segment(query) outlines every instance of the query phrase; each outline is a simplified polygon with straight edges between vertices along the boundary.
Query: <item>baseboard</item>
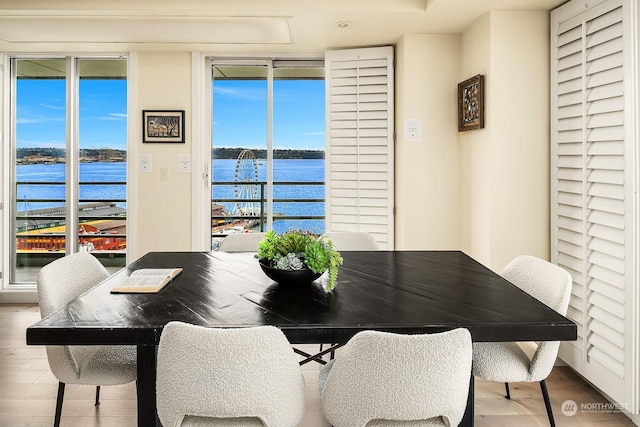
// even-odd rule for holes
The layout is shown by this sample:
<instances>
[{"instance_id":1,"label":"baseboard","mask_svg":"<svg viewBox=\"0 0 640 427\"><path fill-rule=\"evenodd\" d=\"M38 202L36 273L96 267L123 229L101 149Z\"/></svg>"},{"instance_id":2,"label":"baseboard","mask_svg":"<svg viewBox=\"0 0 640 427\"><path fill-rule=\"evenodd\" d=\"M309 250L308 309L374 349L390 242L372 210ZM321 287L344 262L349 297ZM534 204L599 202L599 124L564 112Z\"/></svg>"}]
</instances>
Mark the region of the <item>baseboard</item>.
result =
<instances>
[{"instance_id":1,"label":"baseboard","mask_svg":"<svg viewBox=\"0 0 640 427\"><path fill-rule=\"evenodd\" d=\"M640 414L632 414L625 412L625 416L626 414L632 422L637 426L640 426Z\"/></svg>"},{"instance_id":2,"label":"baseboard","mask_svg":"<svg viewBox=\"0 0 640 427\"><path fill-rule=\"evenodd\" d=\"M0 292L0 303L38 303L38 298L36 290L4 290Z\"/></svg>"}]
</instances>

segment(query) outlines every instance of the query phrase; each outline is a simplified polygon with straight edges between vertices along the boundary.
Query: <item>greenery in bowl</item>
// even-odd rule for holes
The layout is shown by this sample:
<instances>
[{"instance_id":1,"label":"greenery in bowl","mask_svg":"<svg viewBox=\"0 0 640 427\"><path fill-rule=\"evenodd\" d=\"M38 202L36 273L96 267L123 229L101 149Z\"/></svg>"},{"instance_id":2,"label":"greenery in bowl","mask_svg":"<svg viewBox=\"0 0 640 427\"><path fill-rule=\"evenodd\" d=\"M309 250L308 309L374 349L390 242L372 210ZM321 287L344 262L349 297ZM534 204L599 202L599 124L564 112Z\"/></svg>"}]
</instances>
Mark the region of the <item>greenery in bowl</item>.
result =
<instances>
[{"instance_id":1,"label":"greenery in bowl","mask_svg":"<svg viewBox=\"0 0 640 427\"><path fill-rule=\"evenodd\" d=\"M267 232L264 238L259 244L257 258L262 261L268 261L271 267L289 271L301 270L307 268L315 273L321 274L328 270L328 281L325 289L330 292L334 289L338 274L338 267L342 265L343 259L330 240L325 240L319 235L304 230L291 230L281 234L271 231Z\"/></svg>"}]
</instances>

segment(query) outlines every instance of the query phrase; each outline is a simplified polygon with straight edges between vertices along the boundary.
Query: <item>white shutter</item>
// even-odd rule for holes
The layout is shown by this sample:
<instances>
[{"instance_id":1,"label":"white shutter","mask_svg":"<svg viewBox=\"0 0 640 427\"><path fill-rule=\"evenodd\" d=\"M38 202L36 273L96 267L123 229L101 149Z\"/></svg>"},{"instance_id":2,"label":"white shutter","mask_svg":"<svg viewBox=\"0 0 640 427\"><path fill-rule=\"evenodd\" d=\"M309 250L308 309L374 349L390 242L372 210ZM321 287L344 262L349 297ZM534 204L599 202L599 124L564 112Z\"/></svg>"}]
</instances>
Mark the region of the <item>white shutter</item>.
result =
<instances>
[{"instance_id":1,"label":"white shutter","mask_svg":"<svg viewBox=\"0 0 640 427\"><path fill-rule=\"evenodd\" d=\"M625 169L625 154L633 143L625 138L625 61L623 19L625 8L622 0L605 0L589 8L584 1L574 1L552 12L551 41L552 117L551 147L552 261L568 270L574 281L568 316L578 325L578 340L561 345L560 357L615 400L635 412L633 368L636 355L629 313L633 312L632 302L635 284L633 280L633 237L635 232L630 225L634 212L631 171Z\"/></svg>"},{"instance_id":2,"label":"white shutter","mask_svg":"<svg viewBox=\"0 0 640 427\"><path fill-rule=\"evenodd\" d=\"M328 231L366 231L373 234L382 247L394 249L394 237L393 207L394 203L393 170L393 99L393 47L381 47L327 52L325 57L327 100L326 198L326 225Z\"/></svg>"}]
</instances>

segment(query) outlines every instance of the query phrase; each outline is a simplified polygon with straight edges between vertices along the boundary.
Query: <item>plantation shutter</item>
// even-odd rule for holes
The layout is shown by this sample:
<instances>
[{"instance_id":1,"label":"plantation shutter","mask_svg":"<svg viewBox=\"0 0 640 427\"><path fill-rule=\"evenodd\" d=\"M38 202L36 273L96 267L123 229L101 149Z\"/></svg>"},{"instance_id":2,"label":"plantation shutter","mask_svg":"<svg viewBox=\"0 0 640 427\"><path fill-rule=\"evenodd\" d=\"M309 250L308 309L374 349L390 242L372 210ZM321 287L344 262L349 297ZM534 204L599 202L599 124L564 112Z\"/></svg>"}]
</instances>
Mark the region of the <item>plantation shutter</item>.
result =
<instances>
[{"instance_id":1,"label":"plantation shutter","mask_svg":"<svg viewBox=\"0 0 640 427\"><path fill-rule=\"evenodd\" d=\"M394 249L394 220L393 216L394 198L393 178L394 174L393 127L394 122L393 107L394 96L393 47L381 47L327 52L325 58L327 98L326 205L326 227L328 231L364 231L372 233L382 248Z\"/></svg>"},{"instance_id":2,"label":"plantation shutter","mask_svg":"<svg viewBox=\"0 0 640 427\"><path fill-rule=\"evenodd\" d=\"M562 343L560 357L611 397L631 411L636 412L634 356L635 330L632 321L634 287L633 235L634 202L632 166L628 159L633 151L633 138L628 138L625 107L629 105L625 89L624 15L627 9L622 0L606 0L588 8L583 0L568 3L552 13L551 38L552 117L551 150L552 261L569 271L574 279L568 315L578 326L578 341Z\"/></svg>"}]
</instances>

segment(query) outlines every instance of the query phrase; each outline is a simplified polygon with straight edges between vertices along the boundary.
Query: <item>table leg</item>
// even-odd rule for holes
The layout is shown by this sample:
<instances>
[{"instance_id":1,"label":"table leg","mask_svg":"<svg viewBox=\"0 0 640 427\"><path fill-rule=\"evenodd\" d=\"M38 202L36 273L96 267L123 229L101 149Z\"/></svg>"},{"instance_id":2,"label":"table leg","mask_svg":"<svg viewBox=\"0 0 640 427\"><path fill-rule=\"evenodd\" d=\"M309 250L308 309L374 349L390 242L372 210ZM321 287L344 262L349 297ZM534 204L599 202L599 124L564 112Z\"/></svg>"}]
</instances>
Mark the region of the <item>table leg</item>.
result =
<instances>
[{"instance_id":1,"label":"table leg","mask_svg":"<svg viewBox=\"0 0 640 427\"><path fill-rule=\"evenodd\" d=\"M138 427L151 427L162 426L157 418L155 385L156 381L156 346L145 346L139 345L137 348L137 403Z\"/></svg>"},{"instance_id":2,"label":"table leg","mask_svg":"<svg viewBox=\"0 0 640 427\"><path fill-rule=\"evenodd\" d=\"M470 379L468 396L466 409L462 420L459 426L462 427L473 427L474 423L474 393L475 395L474 388L475 388L474 383L474 376L475 375L471 374Z\"/></svg>"}]
</instances>

